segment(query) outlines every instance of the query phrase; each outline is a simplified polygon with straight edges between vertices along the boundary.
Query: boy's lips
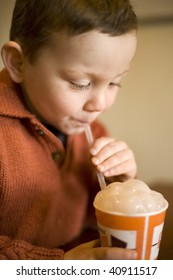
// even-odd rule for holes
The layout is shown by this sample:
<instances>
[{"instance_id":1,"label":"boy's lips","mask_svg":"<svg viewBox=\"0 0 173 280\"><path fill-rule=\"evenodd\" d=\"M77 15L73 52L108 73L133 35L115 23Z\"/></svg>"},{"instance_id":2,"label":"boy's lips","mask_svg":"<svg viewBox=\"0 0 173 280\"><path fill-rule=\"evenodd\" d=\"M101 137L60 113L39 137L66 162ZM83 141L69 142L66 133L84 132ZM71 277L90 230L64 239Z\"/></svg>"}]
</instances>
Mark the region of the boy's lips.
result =
<instances>
[{"instance_id":1,"label":"boy's lips","mask_svg":"<svg viewBox=\"0 0 173 280\"><path fill-rule=\"evenodd\" d=\"M76 126L82 127L86 127L84 126L89 125L89 122L86 122L77 120L74 122L78 125Z\"/></svg>"},{"instance_id":2,"label":"boy's lips","mask_svg":"<svg viewBox=\"0 0 173 280\"><path fill-rule=\"evenodd\" d=\"M84 126L89 125L95 120L90 120L84 121L86 120L81 120L75 119L77 120L73 120L81 126Z\"/></svg>"},{"instance_id":3,"label":"boy's lips","mask_svg":"<svg viewBox=\"0 0 173 280\"><path fill-rule=\"evenodd\" d=\"M93 122L99 117L100 113L101 112L93 112L89 113L88 111L88 114L84 114L84 115L80 117L81 116L72 116L68 119L74 122L79 124L80 126L84 126L89 125Z\"/></svg>"},{"instance_id":4,"label":"boy's lips","mask_svg":"<svg viewBox=\"0 0 173 280\"><path fill-rule=\"evenodd\" d=\"M71 117L70 119L74 126L75 126L79 127L84 128L89 125L91 125L92 122L96 120L97 116L94 116L90 117L86 118L86 116L83 120L82 118L80 119Z\"/></svg>"}]
</instances>

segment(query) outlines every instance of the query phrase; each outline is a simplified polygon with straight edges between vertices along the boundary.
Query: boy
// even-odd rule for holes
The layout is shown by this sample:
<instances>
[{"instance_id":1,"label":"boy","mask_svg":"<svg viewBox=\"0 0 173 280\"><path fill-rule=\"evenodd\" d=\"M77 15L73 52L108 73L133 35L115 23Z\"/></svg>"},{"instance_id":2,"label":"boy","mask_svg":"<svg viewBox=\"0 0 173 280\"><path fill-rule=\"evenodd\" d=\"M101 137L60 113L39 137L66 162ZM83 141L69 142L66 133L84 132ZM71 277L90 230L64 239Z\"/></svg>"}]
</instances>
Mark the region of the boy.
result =
<instances>
[{"instance_id":1,"label":"boy","mask_svg":"<svg viewBox=\"0 0 173 280\"><path fill-rule=\"evenodd\" d=\"M92 233L96 225L94 210L92 204L99 187L96 175L96 170L103 173L107 181L118 180L124 181L136 176L136 165L133 153L123 141L119 141L109 137L104 127L96 121L100 114L111 107L115 101L122 77L127 73L136 48L136 17L128 0L89 0L31 0L17 0L15 7L11 26L10 41L4 44L1 52L5 67L0 76L0 203L0 259L132 259L136 257L134 251L117 248L102 248L97 245L98 241L89 241L96 236ZM84 132L86 125L91 125L95 141L89 149Z\"/></svg>"}]
</instances>

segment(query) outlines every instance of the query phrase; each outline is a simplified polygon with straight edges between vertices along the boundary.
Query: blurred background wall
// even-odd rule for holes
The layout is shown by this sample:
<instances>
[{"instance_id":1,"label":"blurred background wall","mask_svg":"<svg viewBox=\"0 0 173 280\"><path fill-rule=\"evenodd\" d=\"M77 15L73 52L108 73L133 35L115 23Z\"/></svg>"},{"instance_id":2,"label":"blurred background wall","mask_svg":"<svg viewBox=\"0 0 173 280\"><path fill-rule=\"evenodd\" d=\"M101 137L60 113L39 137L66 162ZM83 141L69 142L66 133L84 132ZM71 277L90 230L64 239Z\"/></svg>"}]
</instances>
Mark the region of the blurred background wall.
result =
<instances>
[{"instance_id":1,"label":"blurred background wall","mask_svg":"<svg viewBox=\"0 0 173 280\"><path fill-rule=\"evenodd\" d=\"M101 119L107 126L113 136L119 139L124 139L134 151L138 165L138 174L139 178L149 184L163 182L168 182L173 187L173 111L173 14L173 0L133 0L134 7L139 18L138 41L137 51L129 73L122 83L122 88L119 93L117 100L113 108L102 116ZM12 11L15 1L13 0L0 0L0 48L4 42L8 40L8 35ZM4 66L0 58L0 69Z\"/></svg>"}]
</instances>

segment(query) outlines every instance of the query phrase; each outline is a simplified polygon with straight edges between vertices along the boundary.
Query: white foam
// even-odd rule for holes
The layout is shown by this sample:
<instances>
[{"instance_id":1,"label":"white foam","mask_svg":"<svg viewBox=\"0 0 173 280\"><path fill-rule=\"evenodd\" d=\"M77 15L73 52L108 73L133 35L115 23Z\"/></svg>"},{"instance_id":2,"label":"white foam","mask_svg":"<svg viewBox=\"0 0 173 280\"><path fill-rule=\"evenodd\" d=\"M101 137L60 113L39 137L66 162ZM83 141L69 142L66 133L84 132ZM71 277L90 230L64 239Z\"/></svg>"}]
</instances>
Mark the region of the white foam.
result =
<instances>
[{"instance_id":1,"label":"white foam","mask_svg":"<svg viewBox=\"0 0 173 280\"><path fill-rule=\"evenodd\" d=\"M156 212L161 210L165 207L167 203L162 194L152 190L143 182L134 178L123 183L117 182L111 184L106 187L106 189L100 191L96 196L94 201L94 205L98 208L103 211L110 211L122 213L127 214L135 214L152 212Z\"/></svg>"}]
</instances>

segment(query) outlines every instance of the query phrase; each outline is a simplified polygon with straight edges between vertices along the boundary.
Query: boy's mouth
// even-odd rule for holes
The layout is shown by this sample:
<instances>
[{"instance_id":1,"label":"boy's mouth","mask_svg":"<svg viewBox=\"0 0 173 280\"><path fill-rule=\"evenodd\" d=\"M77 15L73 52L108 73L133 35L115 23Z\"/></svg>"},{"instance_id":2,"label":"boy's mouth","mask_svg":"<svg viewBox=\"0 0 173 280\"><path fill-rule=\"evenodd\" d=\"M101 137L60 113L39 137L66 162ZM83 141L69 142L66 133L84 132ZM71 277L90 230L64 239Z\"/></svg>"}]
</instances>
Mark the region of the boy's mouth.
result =
<instances>
[{"instance_id":1,"label":"boy's mouth","mask_svg":"<svg viewBox=\"0 0 173 280\"><path fill-rule=\"evenodd\" d=\"M86 120L88 121L80 120L76 119L76 121L74 118L74 120L76 123L77 124L82 127L84 127L91 124L94 120Z\"/></svg>"}]
</instances>

